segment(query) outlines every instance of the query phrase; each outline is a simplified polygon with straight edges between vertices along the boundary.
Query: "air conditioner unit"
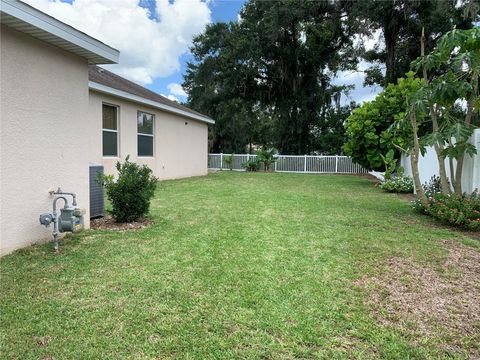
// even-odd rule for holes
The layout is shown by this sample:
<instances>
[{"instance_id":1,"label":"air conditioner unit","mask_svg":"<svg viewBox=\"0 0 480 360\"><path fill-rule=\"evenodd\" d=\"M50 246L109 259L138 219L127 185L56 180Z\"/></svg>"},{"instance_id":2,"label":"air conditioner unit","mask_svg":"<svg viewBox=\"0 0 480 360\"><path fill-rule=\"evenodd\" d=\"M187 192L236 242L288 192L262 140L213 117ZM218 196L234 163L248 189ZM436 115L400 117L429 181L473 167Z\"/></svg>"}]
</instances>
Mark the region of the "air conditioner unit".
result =
<instances>
[{"instance_id":1,"label":"air conditioner unit","mask_svg":"<svg viewBox=\"0 0 480 360\"><path fill-rule=\"evenodd\" d=\"M104 206L104 189L103 185L99 180L99 174L104 175L104 169L103 165L90 165L89 170L90 199L90 218L103 217L105 213Z\"/></svg>"}]
</instances>

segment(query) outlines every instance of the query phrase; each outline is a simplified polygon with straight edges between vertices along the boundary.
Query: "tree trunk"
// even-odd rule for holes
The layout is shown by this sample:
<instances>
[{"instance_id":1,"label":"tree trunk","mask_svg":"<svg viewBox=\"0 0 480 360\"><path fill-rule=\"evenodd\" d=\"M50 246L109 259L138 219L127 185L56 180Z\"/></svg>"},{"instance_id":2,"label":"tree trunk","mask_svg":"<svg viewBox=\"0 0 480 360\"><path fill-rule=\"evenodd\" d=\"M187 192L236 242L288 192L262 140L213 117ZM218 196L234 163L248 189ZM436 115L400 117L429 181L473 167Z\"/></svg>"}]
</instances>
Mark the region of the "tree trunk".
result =
<instances>
[{"instance_id":1,"label":"tree trunk","mask_svg":"<svg viewBox=\"0 0 480 360\"><path fill-rule=\"evenodd\" d=\"M464 154L462 154L457 160L457 166L456 170L454 187L455 193L458 196L462 196L463 190L462 192L462 187L461 183L463 167Z\"/></svg>"},{"instance_id":2,"label":"tree trunk","mask_svg":"<svg viewBox=\"0 0 480 360\"><path fill-rule=\"evenodd\" d=\"M457 160L457 164L455 176L454 190L456 195L461 196L463 194L461 181L462 179L463 166L464 158L465 155L462 151L462 153ZM471 100L468 103L468 107L466 116L464 124L468 127L471 123L473 112L473 99L469 99ZM477 87L476 86L474 89L474 95L477 91Z\"/></svg>"},{"instance_id":3,"label":"tree trunk","mask_svg":"<svg viewBox=\"0 0 480 360\"><path fill-rule=\"evenodd\" d=\"M439 143L435 143L434 146L439 166L440 183L441 187L441 192L446 195L450 194L451 190L448 182L448 178L446 173L445 162L445 158L440 154L443 152L444 148L443 144ZM438 132L439 130L436 111L433 106L430 106L431 111L434 111L434 115L432 115L432 128L434 132ZM453 185L453 179L452 182Z\"/></svg>"},{"instance_id":4,"label":"tree trunk","mask_svg":"<svg viewBox=\"0 0 480 360\"><path fill-rule=\"evenodd\" d=\"M452 185L455 186L455 173L454 169L453 158L451 157L449 157L449 161L450 177ZM449 145L452 146L452 142L450 137L449 141Z\"/></svg>"},{"instance_id":5,"label":"tree trunk","mask_svg":"<svg viewBox=\"0 0 480 360\"><path fill-rule=\"evenodd\" d=\"M385 81L384 85L385 87L390 83L396 83L395 55L396 47L396 42L397 32L395 26L389 26L384 27L384 36L386 56L385 63L386 68L385 77Z\"/></svg>"},{"instance_id":6,"label":"tree trunk","mask_svg":"<svg viewBox=\"0 0 480 360\"><path fill-rule=\"evenodd\" d=\"M417 122L416 115L416 108L414 105L413 111L410 117L413 133L414 146L410 156L411 161L412 173L414 181L416 192L417 197L425 208L427 208L429 204L429 201L425 194L424 190L421 183L420 176L418 168L418 163L420 151L419 141L418 136Z\"/></svg>"},{"instance_id":7,"label":"tree trunk","mask_svg":"<svg viewBox=\"0 0 480 360\"><path fill-rule=\"evenodd\" d=\"M443 152L444 148L443 144L436 142L434 145L434 150L435 150L439 166L439 174L440 178L441 192L446 195L450 194L450 188L448 183L448 179L446 173L445 162L445 158L440 154ZM439 131L438 121L437 117L438 111L438 107L434 106L434 105L429 98L429 107L432 124L432 129L434 133ZM423 69L423 77L426 84L429 82L426 65L425 50L425 35L424 28L422 28L421 43L421 56L424 60Z\"/></svg>"}]
</instances>

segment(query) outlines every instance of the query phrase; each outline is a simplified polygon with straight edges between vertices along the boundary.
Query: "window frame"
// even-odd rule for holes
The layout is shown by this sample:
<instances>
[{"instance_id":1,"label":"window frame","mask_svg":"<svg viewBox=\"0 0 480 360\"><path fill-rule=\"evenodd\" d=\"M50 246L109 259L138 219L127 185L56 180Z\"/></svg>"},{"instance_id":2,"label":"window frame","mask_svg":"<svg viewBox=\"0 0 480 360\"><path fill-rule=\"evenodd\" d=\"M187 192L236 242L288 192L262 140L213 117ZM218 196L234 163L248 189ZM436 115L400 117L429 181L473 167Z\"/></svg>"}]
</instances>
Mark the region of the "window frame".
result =
<instances>
[{"instance_id":1,"label":"window frame","mask_svg":"<svg viewBox=\"0 0 480 360\"><path fill-rule=\"evenodd\" d=\"M140 158L155 158L155 126L156 122L155 115L156 114L141 110L137 110L137 117L136 121L137 129L137 135L136 139L137 147L137 157ZM139 132L138 127L138 118L140 114L141 113L153 116L152 117L153 122L152 125L152 134L148 134ZM139 155L139 136L148 136L152 138L152 155Z\"/></svg>"},{"instance_id":2,"label":"window frame","mask_svg":"<svg viewBox=\"0 0 480 360\"><path fill-rule=\"evenodd\" d=\"M115 104L104 102L102 102L102 157L108 159L116 159L120 158L120 120L119 122L120 116L120 106ZM104 131L114 133L116 133L117 137L117 144L116 155L104 155L103 150L103 133ZM107 106L112 107L116 109L116 130L109 129L105 129L103 126L103 106Z\"/></svg>"}]
</instances>

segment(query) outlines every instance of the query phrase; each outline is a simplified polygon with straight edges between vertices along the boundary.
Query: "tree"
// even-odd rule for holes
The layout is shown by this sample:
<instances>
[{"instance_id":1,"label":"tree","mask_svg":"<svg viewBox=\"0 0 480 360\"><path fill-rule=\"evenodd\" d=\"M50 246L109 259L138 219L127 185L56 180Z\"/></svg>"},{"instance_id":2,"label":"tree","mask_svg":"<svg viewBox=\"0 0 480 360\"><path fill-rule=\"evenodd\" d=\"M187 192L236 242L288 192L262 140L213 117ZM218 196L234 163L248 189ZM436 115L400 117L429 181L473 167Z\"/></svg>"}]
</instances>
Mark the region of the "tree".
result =
<instances>
[{"instance_id":1,"label":"tree","mask_svg":"<svg viewBox=\"0 0 480 360\"><path fill-rule=\"evenodd\" d=\"M312 134L312 147L318 154L331 155L338 155L343 153L343 146L346 140L345 129L345 123L348 117L357 106L354 101L349 104L342 106L337 106L328 108L323 116L319 117L311 132Z\"/></svg>"},{"instance_id":2,"label":"tree","mask_svg":"<svg viewBox=\"0 0 480 360\"><path fill-rule=\"evenodd\" d=\"M472 21L478 21L477 9L473 5L475 0L459 2L455 0L424 0L420 1L404 0L371 0L369 1L356 1L352 15L360 21L359 32L369 35L380 29L382 35L381 42L377 43L374 49L364 53L364 59L377 64L367 70L366 84L371 85L377 83L383 86L394 82L409 70L411 61L421 55L418 45L418 38L422 28L425 28L425 48L427 52L431 50L439 38L454 27L461 29L468 29L472 27ZM380 64L385 66L385 76L380 70Z\"/></svg>"},{"instance_id":3,"label":"tree","mask_svg":"<svg viewBox=\"0 0 480 360\"><path fill-rule=\"evenodd\" d=\"M399 149L406 145L406 142L410 140L410 133L408 129L398 129L395 131L391 131L392 126L396 121L404 116L408 97L421 87L422 80L415 78L413 72L409 72L405 78L399 78L396 85L390 84L371 102L366 102L360 107L352 111L352 113L347 119L345 126L347 140L344 145L344 150L345 154L351 157L357 163L368 169L380 171L385 170L385 160L389 151L393 151L394 155L392 159L398 158L400 153Z\"/></svg>"},{"instance_id":4,"label":"tree","mask_svg":"<svg viewBox=\"0 0 480 360\"><path fill-rule=\"evenodd\" d=\"M238 23L216 24L208 27L205 33L194 39L192 50L196 63L189 64L184 86L189 94L189 106L206 113L216 119L214 146L229 152L253 143L277 148L283 153L308 153L315 150L312 138L312 129L331 106L332 99L342 88L331 86L331 79L338 70L352 69L357 62L351 48L354 31L351 20L346 14L350 3L346 1L335 2L285 1L274 1L266 2L253 0L246 3L240 14L242 21Z\"/></svg>"},{"instance_id":5,"label":"tree","mask_svg":"<svg viewBox=\"0 0 480 360\"><path fill-rule=\"evenodd\" d=\"M470 30L453 30L444 35L430 54L418 58L412 65L415 70L422 70L425 81L420 89L411 97L409 111L415 136L415 119L420 114L427 114L426 118L430 125L430 132L422 138L414 139L414 147L425 145L431 145L435 148L439 165L442 184L442 192L447 195L450 191L444 164L446 158L450 158L451 179L455 192L459 196L463 195L461 184L464 158L465 154L476 154L476 147L468 142L474 128L474 122L478 120L480 105L479 88L480 66L480 28L475 28ZM456 159L456 167L454 171L453 160Z\"/></svg>"},{"instance_id":6,"label":"tree","mask_svg":"<svg viewBox=\"0 0 480 360\"><path fill-rule=\"evenodd\" d=\"M193 46L191 50L197 62L187 64L187 72L183 85L189 96L187 105L217 120L215 126L210 128L213 136L212 151L233 152L244 152L246 146L257 138L257 132L264 131L257 120L254 105L256 101L249 91L254 86L255 74L251 73L247 65L238 60L244 49L242 41L236 35L238 31L238 24L232 22L228 24L218 23L207 26L205 32L194 39Z\"/></svg>"}]
</instances>

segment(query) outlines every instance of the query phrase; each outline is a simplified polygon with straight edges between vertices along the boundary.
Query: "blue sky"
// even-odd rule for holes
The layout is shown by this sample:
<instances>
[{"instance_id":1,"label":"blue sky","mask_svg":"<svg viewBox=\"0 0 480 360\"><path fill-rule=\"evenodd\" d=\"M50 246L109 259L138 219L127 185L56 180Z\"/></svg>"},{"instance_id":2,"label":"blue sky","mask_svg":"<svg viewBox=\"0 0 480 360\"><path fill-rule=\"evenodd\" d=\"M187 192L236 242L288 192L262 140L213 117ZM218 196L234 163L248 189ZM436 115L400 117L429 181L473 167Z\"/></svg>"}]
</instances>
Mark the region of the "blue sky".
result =
<instances>
[{"instance_id":1,"label":"blue sky","mask_svg":"<svg viewBox=\"0 0 480 360\"><path fill-rule=\"evenodd\" d=\"M212 22L223 22L234 21L236 20L240 10L245 1L243 0L212 0L208 5L211 11ZM180 57L180 61L181 67L179 71L172 75L164 78L156 78L152 84L146 85L147 88L161 94L169 94L170 92L167 86L172 83L183 84L183 76L186 71L186 63L192 60L192 56L187 54ZM140 0L140 6L147 8L154 14L155 13L154 9L155 3L147 0ZM186 97L180 95L176 95L181 102L186 101Z\"/></svg>"}]
</instances>

